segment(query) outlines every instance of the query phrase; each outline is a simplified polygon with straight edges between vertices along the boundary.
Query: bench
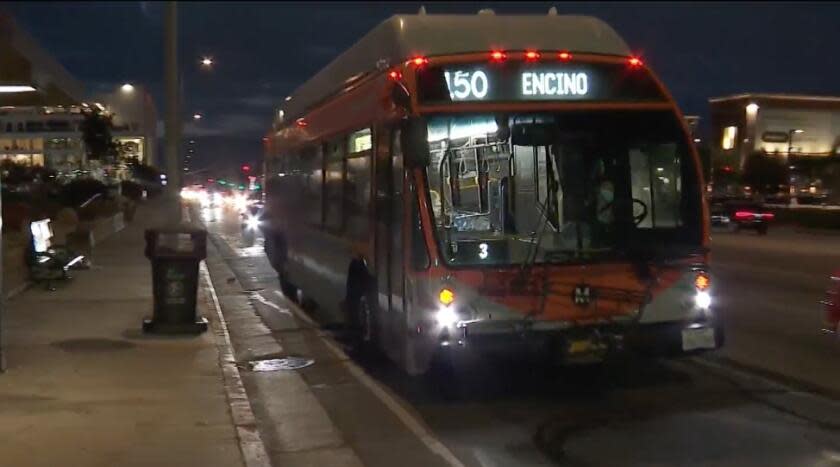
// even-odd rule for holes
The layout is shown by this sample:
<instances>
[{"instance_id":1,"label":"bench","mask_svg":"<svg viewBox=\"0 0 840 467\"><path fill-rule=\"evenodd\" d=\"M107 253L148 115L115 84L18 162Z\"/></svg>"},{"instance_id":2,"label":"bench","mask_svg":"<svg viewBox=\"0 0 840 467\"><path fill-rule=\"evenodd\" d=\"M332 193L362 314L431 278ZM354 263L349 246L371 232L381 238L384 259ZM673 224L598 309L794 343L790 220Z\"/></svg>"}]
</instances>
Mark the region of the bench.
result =
<instances>
[{"instance_id":1,"label":"bench","mask_svg":"<svg viewBox=\"0 0 840 467\"><path fill-rule=\"evenodd\" d=\"M38 282L46 282L47 289L52 290L51 283L55 280L64 280L70 277L68 271L72 269L82 269L88 266L86 257L70 250L64 246L52 244L53 232L49 219L36 220L30 224L31 239L27 256L27 262L29 266L31 280Z\"/></svg>"}]
</instances>

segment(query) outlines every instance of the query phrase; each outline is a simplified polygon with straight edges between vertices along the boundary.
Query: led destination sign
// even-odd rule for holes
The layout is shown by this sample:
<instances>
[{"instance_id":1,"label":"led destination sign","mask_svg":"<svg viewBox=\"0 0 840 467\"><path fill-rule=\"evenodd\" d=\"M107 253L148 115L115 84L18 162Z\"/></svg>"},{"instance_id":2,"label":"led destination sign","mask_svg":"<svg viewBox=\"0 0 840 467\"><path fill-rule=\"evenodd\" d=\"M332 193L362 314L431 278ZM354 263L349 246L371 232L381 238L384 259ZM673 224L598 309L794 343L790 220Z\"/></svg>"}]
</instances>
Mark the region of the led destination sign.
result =
<instances>
[{"instance_id":1,"label":"led destination sign","mask_svg":"<svg viewBox=\"0 0 840 467\"><path fill-rule=\"evenodd\" d=\"M587 72L581 71L574 72L566 71L523 71L518 75L520 99L538 99L542 98L555 99L569 98L567 99L581 98L585 99L589 94L591 78ZM487 70L479 68L472 69L444 69L444 76L451 101L469 101L494 100L493 85L498 83L489 79Z\"/></svg>"},{"instance_id":2,"label":"led destination sign","mask_svg":"<svg viewBox=\"0 0 840 467\"><path fill-rule=\"evenodd\" d=\"M555 64L533 64L512 63L504 65L488 64L471 64L436 67L418 71L419 99L425 103L468 102L560 101L664 101L664 97L649 74L640 70L631 70L621 65Z\"/></svg>"}]
</instances>

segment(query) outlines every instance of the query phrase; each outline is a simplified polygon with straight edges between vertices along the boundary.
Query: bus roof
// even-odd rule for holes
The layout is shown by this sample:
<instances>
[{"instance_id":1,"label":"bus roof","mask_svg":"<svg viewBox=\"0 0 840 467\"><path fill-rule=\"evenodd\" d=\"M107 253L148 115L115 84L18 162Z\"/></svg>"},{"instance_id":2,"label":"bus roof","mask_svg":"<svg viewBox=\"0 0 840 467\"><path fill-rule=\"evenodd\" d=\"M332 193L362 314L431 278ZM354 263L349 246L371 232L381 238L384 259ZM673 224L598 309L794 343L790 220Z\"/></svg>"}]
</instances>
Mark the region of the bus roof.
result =
<instances>
[{"instance_id":1,"label":"bus roof","mask_svg":"<svg viewBox=\"0 0 840 467\"><path fill-rule=\"evenodd\" d=\"M571 52L626 56L630 55L630 50L622 38L606 23L594 17L569 15L499 15L489 14L467 15L419 15L395 15L378 25L355 44L336 58L312 78L296 89L280 107L287 121L302 115L311 107L337 91L345 84L381 66L392 66L415 56L430 56L498 50L567 50Z\"/></svg>"}]
</instances>

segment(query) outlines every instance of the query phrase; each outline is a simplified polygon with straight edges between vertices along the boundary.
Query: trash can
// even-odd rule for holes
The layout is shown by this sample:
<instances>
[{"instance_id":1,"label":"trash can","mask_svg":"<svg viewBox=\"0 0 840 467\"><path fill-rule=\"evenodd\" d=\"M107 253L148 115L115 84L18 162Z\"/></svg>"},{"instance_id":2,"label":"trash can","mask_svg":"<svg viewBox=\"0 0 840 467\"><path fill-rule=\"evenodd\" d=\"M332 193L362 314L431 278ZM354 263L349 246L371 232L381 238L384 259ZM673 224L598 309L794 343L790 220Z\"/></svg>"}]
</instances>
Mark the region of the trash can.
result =
<instances>
[{"instance_id":1,"label":"trash can","mask_svg":"<svg viewBox=\"0 0 840 467\"><path fill-rule=\"evenodd\" d=\"M205 318L197 315L196 306L199 264L206 256L206 231L192 226L185 225L173 228L148 229L145 233L146 246L145 255L151 260L153 279L153 292L154 306L152 318L143 320L143 332L170 334L200 333L207 330L208 322Z\"/></svg>"}]
</instances>

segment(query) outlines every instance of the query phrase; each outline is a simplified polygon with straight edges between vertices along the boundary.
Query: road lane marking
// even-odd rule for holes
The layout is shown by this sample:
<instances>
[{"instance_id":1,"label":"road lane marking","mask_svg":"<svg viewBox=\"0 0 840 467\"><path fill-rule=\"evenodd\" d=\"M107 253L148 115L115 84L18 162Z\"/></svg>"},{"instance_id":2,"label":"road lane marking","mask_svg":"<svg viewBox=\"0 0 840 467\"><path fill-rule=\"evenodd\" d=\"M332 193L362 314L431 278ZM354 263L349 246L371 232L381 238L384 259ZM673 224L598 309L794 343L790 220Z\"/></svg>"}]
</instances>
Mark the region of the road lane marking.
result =
<instances>
[{"instance_id":1,"label":"road lane marking","mask_svg":"<svg viewBox=\"0 0 840 467\"><path fill-rule=\"evenodd\" d=\"M293 316L289 309L280 306L269 300L257 292L250 293L250 297L259 302L276 310L281 313L288 314L286 315Z\"/></svg>"},{"instance_id":2,"label":"road lane marking","mask_svg":"<svg viewBox=\"0 0 840 467\"><path fill-rule=\"evenodd\" d=\"M335 344L326 335L318 334L318 336L327 348L334 353L352 375L361 383L372 392L375 397L381 401L430 451L438 455L449 465L453 467L466 467L463 463L445 446L417 416L410 413L385 387L374 380L345 353L340 347ZM299 308L294 303L290 303L290 310L298 318L313 327L320 328L320 326L316 323ZM280 290L274 292L280 297L286 299Z\"/></svg>"}]
</instances>

